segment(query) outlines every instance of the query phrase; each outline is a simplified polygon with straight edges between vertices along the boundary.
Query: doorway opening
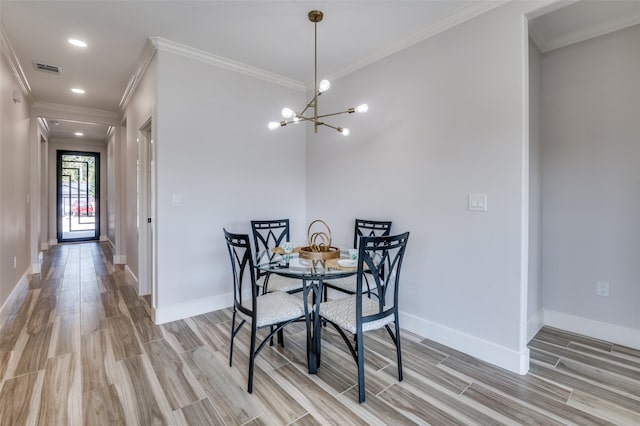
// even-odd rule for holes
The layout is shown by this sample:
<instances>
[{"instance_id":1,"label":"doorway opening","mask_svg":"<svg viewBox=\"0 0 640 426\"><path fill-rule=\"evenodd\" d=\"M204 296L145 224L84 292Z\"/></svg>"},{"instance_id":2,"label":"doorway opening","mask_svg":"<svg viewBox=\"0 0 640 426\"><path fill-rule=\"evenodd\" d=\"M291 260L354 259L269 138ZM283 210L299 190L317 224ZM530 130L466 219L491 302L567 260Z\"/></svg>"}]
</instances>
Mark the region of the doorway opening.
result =
<instances>
[{"instance_id":1,"label":"doorway opening","mask_svg":"<svg viewBox=\"0 0 640 426\"><path fill-rule=\"evenodd\" d=\"M57 238L59 242L66 242L95 240L99 238L100 221L99 206L99 153L58 150L57 155Z\"/></svg>"}]
</instances>

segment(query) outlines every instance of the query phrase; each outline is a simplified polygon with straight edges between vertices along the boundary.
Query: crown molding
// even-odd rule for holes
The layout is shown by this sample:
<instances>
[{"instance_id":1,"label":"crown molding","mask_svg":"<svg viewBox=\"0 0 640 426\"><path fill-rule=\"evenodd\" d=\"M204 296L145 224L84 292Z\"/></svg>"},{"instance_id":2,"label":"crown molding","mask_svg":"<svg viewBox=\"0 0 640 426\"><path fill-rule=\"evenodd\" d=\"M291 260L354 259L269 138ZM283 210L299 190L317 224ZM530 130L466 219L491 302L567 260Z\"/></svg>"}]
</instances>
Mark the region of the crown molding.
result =
<instances>
[{"instance_id":1,"label":"crown molding","mask_svg":"<svg viewBox=\"0 0 640 426\"><path fill-rule=\"evenodd\" d=\"M119 104L120 112L125 110L142 78L155 54L156 48L153 42L149 38L144 47L137 64L134 72L130 78Z\"/></svg>"},{"instance_id":2,"label":"crown molding","mask_svg":"<svg viewBox=\"0 0 640 426\"><path fill-rule=\"evenodd\" d=\"M0 24L0 49L5 57L23 93L29 104L33 104L33 99L31 89L25 74L16 55L3 26Z\"/></svg>"},{"instance_id":3,"label":"crown molding","mask_svg":"<svg viewBox=\"0 0 640 426\"><path fill-rule=\"evenodd\" d=\"M115 112L88 108L59 104L38 101L32 104L32 115L45 116L48 118L71 119L77 119L73 117L82 117L82 119L104 124L117 124L120 116Z\"/></svg>"},{"instance_id":4,"label":"crown molding","mask_svg":"<svg viewBox=\"0 0 640 426\"><path fill-rule=\"evenodd\" d=\"M600 26L595 26L582 31L571 34L565 37L560 37L554 40L540 40L540 44L538 44L538 40L535 40L542 53L546 53L551 51L577 43L601 36L639 24L640 24L640 17L628 17Z\"/></svg>"},{"instance_id":5,"label":"crown molding","mask_svg":"<svg viewBox=\"0 0 640 426\"><path fill-rule=\"evenodd\" d=\"M348 67L327 76L330 79L336 79L356 71L418 43L465 22L490 11L502 5L507 3L512 0L493 0L487 1L475 2L442 19L430 24L421 30L410 35L396 42L392 43L373 53L362 58ZM308 91L314 89L312 84L307 86Z\"/></svg>"},{"instance_id":6,"label":"crown molding","mask_svg":"<svg viewBox=\"0 0 640 426\"><path fill-rule=\"evenodd\" d=\"M306 89L304 83L242 63L197 49L158 37L151 37L150 40L158 50L173 53L179 55L211 65L246 75L302 92Z\"/></svg>"}]
</instances>

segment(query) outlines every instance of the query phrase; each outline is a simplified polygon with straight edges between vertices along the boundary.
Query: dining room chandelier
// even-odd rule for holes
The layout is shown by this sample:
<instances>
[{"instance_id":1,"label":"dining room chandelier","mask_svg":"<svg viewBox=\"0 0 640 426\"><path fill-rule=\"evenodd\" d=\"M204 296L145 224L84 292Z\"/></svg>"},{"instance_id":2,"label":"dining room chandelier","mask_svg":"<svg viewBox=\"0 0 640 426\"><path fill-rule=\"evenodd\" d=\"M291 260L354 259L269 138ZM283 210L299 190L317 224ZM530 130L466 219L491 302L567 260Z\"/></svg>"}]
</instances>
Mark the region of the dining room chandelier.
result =
<instances>
[{"instance_id":1,"label":"dining room chandelier","mask_svg":"<svg viewBox=\"0 0 640 426\"><path fill-rule=\"evenodd\" d=\"M314 23L314 96L302 111L298 112L288 107L282 108L282 117L285 119L279 122L275 121L269 122L268 129L273 130L294 123L298 123L301 121L311 121L314 125L314 133L318 133L318 126L325 126L334 129L343 135L348 136L350 132L348 128L336 126L324 122L324 118L343 114L360 113L368 112L368 105L364 104L342 111L320 115L318 112L318 100L319 96L330 88L330 82L326 79L321 80L319 85L317 81L317 24L323 20L323 12L318 10L313 10L308 13L309 20Z\"/></svg>"}]
</instances>

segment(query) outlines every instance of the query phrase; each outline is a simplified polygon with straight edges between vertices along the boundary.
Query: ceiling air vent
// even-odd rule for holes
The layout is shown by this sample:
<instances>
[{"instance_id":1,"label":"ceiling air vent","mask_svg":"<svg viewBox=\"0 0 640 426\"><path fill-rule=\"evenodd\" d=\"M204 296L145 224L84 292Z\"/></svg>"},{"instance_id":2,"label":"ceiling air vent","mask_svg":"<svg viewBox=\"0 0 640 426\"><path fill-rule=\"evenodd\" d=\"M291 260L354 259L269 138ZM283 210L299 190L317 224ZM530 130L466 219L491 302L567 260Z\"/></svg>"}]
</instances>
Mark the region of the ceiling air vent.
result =
<instances>
[{"instance_id":1,"label":"ceiling air vent","mask_svg":"<svg viewBox=\"0 0 640 426\"><path fill-rule=\"evenodd\" d=\"M36 70L53 74L60 75L62 71L62 68L58 66L44 63L42 62L34 62L34 66Z\"/></svg>"}]
</instances>

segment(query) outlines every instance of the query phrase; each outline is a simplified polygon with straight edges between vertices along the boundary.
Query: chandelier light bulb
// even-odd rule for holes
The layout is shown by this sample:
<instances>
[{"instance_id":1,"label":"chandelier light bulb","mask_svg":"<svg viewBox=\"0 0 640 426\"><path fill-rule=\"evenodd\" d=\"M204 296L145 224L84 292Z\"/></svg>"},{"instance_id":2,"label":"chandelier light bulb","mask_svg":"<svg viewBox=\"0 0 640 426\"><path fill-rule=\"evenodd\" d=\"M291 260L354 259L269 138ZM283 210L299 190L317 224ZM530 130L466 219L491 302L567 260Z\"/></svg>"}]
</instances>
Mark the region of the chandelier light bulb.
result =
<instances>
[{"instance_id":1,"label":"chandelier light bulb","mask_svg":"<svg viewBox=\"0 0 640 426\"><path fill-rule=\"evenodd\" d=\"M320 95L330 89L332 83L327 79L323 79L318 83L317 36L317 24L323 20L323 12L318 10L311 10L307 15L309 19L314 25L314 76L313 83L314 91L312 97L304 107L297 110L293 110L288 107L283 108L281 112L283 120L278 122L272 122L268 123L268 128L273 131L278 127L283 127L292 124L297 124L303 121L312 123L314 133L318 133L319 127L325 126L335 130L345 136L350 135L350 129L336 126L329 123L325 122L326 118L343 114L364 113L369 109L367 104L362 104L356 107L350 107L346 110L330 113L321 114L319 111L318 102Z\"/></svg>"},{"instance_id":2,"label":"chandelier light bulb","mask_svg":"<svg viewBox=\"0 0 640 426\"><path fill-rule=\"evenodd\" d=\"M282 109L282 117L288 119L294 117L295 114L293 110L287 107L286 107Z\"/></svg>"},{"instance_id":3,"label":"chandelier light bulb","mask_svg":"<svg viewBox=\"0 0 640 426\"><path fill-rule=\"evenodd\" d=\"M330 81L326 79L323 79L319 84L318 90L321 94L322 93L326 91L329 90L330 86Z\"/></svg>"}]
</instances>

